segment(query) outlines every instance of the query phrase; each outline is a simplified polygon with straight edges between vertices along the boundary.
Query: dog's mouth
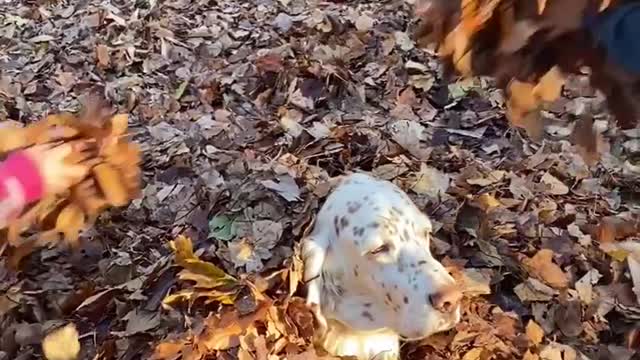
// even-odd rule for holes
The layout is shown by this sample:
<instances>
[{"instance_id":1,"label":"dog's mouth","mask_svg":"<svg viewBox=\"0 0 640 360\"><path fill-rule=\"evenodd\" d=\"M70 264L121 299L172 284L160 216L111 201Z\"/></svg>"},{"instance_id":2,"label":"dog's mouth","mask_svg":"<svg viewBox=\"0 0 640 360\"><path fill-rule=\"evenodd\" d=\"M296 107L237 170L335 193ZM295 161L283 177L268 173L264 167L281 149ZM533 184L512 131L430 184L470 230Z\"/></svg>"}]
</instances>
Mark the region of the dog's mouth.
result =
<instances>
[{"instance_id":1,"label":"dog's mouth","mask_svg":"<svg viewBox=\"0 0 640 360\"><path fill-rule=\"evenodd\" d=\"M461 319L461 315L459 311L454 311L448 315L444 315L438 319L436 324L427 331L420 334L415 334L415 336L409 336L405 334L398 333L399 337L406 342L419 341L437 334L449 331L455 328Z\"/></svg>"}]
</instances>

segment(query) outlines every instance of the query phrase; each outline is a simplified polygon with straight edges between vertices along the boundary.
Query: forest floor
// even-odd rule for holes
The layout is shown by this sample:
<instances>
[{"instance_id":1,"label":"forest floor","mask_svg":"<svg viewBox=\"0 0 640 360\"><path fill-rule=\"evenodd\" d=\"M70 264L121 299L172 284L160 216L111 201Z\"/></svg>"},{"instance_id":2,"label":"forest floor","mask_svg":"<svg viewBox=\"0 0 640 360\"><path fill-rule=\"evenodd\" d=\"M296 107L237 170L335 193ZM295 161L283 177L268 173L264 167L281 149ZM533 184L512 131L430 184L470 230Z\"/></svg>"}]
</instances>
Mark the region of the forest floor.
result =
<instances>
[{"instance_id":1,"label":"forest floor","mask_svg":"<svg viewBox=\"0 0 640 360\"><path fill-rule=\"evenodd\" d=\"M605 101L589 87L586 77L572 77L559 101L545 115L550 121L542 143L531 142L522 131L510 128L503 115L504 99L488 78L443 82L438 60L413 42L410 35L410 5L402 1L226 0L87 0L38 3L34 1L0 2L0 121L31 122L58 111L76 111L83 97L97 93L109 100L118 111L130 113L130 129L144 150L143 196L126 207L107 211L84 235L81 251L71 252L62 247L39 250L23 261L20 272L11 272L0 258L0 359L40 359L42 338L54 328L72 322L78 328L82 359L312 359L323 356L309 346L314 324L301 296L297 245L326 196L331 178L353 170L364 170L399 184L433 220L435 235L433 253L447 265L457 267L468 285L462 321L455 329L403 347L404 359L593 359L632 359L639 340L635 327L640 315L630 270L640 269L633 253L634 238L613 242L636 221L639 168L635 164L640 142L640 132L608 129ZM573 116L591 111L610 146L599 165L588 168L569 141ZM215 264L229 275L222 275L204 261ZM631 251L615 250L625 244Z\"/></svg>"}]
</instances>

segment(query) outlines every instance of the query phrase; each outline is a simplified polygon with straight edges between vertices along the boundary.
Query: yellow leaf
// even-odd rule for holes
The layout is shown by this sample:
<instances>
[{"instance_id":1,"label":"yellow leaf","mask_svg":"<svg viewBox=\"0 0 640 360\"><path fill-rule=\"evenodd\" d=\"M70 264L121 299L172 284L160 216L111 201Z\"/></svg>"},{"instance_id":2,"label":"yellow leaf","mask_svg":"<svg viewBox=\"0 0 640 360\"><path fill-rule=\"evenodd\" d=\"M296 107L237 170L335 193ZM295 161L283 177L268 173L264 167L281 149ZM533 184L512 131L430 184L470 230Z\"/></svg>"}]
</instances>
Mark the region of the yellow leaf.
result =
<instances>
[{"instance_id":1,"label":"yellow leaf","mask_svg":"<svg viewBox=\"0 0 640 360\"><path fill-rule=\"evenodd\" d=\"M175 251L176 261L180 266L193 273L204 275L209 277L217 286L232 283L237 281L235 278L227 274L221 269L212 263L200 260L193 252L191 239L183 235L179 235L175 240L170 243L171 247Z\"/></svg>"},{"instance_id":2,"label":"yellow leaf","mask_svg":"<svg viewBox=\"0 0 640 360\"><path fill-rule=\"evenodd\" d=\"M504 205L497 199L492 195L488 194L483 194L479 196L478 196L476 200L485 211L488 211L494 208L500 207Z\"/></svg>"},{"instance_id":3,"label":"yellow leaf","mask_svg":"<svg viewBox=\"0 0 640 360\"><path fill-rule=\"evenodd\" d=\"M43 352L47 360L75 360L80 352L80 348L79 335L74 324L71 323L63 327L55 330L47 335L44 339L42 345Z\"/></svg>"},{"instance_id":4,"label":"yellow leaf","mask_svg":"<svg viewBox=\"0 0 640 360\"><path fill-rule=\"evenodd\" d=\"M181 281L191 281L195 282L195 289L187 289L175 294L166 296L163 302L168 305L181 300L188 300L193 302L202 297L208 298L208 302L213 301L218 301L224 304L233 304L235 299L239 284L238 280L227 274L221 269L212 263L200 260L194 253L191 239L181 234L174 240L170 242L170 246L175 253L175 259L177 264L184 269L177 275Z\"/></svg>"},{"instance_id":5,"label":"yellow leaf","mask_svg":"<svg viewBox=\"0 0 640 360\"><path fill-rule=\"evenodd\" d=\"M535 345L539 345L542 341L544 337L544 331L535 321L531 320L530 319L526 327L526 334L529 339Z\"/></svg>"},{"instance_id":6,"label":"yellow leaf","mask_svg":"<svg viewBox=\"0 0 640 360\"><path fill-rule=\"evenodd\" d=\"M462 360L478 360L482 359L483 350L485 350L481 347L477 347L479 348L474 348L467 352L462 358Z\"/></svg>"},{"instance_id":7,"label":"yellow leaf","mask_svg":"<svg viewBox=\"0 0 640 360\"><path fill-rule=\"evenodd\" d=\"M623 262L627 258L630 253L630 252L623 250L614 250L607 252L607 254L617 261L619 262Z\"/></svg>"}]
</instances>

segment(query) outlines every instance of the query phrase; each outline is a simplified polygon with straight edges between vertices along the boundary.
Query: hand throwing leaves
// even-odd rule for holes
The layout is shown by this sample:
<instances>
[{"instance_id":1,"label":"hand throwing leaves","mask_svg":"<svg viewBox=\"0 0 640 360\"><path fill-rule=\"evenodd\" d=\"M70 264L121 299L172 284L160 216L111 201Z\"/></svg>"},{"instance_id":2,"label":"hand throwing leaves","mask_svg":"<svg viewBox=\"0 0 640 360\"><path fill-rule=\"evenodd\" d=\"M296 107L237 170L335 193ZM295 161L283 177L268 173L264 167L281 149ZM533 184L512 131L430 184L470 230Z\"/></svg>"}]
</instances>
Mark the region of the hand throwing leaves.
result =
<instances>
[{"instance_id":1,"label":"hand throwing leaves","mask_svg":"<svg viewBox=\"0 0 640 360\"><path fill-rule=\"evenodd\" d=\"M56 195L68 189L72 186L78 183L87 176L92 165L96 163L96 159L88 160L92 154L90 151L91 143L88 141L76 141L69 143L63 143L36 145L30 148L26 149L27 154L37 163L45 182L45 193L49 195Z\"/></svg>"}]
</instances>

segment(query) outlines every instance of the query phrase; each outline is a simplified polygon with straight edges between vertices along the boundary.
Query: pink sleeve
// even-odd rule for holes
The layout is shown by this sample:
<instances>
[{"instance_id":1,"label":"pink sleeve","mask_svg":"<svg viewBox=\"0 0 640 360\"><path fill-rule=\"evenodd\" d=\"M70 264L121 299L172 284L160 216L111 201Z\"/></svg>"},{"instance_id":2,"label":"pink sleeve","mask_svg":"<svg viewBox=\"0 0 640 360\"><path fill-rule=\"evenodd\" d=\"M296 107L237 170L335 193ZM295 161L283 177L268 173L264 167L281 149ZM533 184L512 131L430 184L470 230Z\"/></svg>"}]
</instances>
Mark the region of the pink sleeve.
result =
<instances>
[{"instance_id":1,"label":"pink sleeve","mask_svg":"<svg viewBox=\"0 0 640 360\"><path fill-rule=\"evenodd\" d=\"M9 155L7 159L2 163L0 163L0 228L6 226L6 223L18 216L26 204L38 200L43 196L44 190L44 182L35 162L22 151L18 151Z\"/></svg>"}]
</instances>

